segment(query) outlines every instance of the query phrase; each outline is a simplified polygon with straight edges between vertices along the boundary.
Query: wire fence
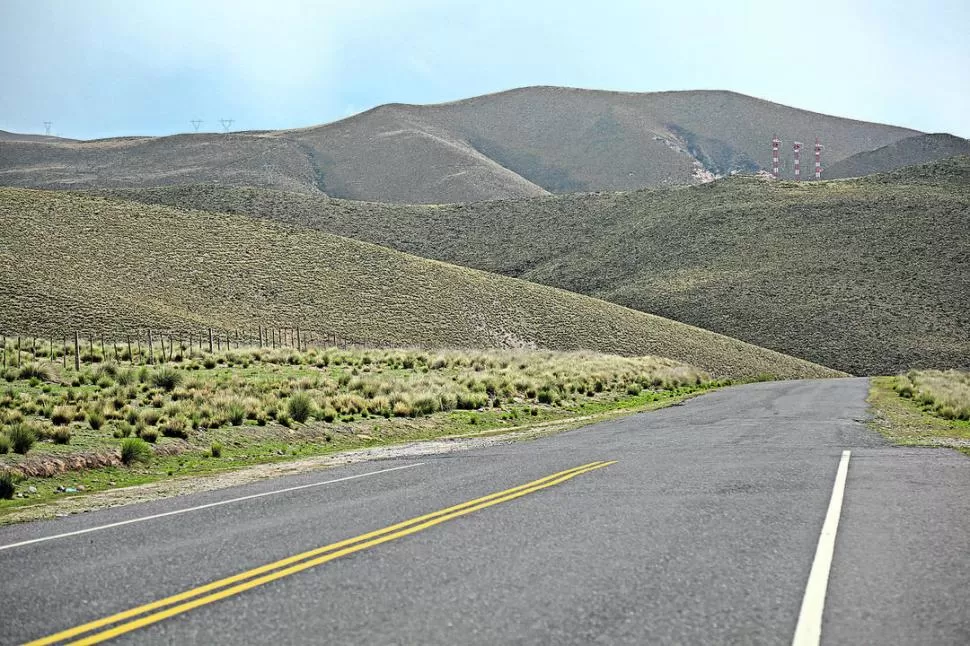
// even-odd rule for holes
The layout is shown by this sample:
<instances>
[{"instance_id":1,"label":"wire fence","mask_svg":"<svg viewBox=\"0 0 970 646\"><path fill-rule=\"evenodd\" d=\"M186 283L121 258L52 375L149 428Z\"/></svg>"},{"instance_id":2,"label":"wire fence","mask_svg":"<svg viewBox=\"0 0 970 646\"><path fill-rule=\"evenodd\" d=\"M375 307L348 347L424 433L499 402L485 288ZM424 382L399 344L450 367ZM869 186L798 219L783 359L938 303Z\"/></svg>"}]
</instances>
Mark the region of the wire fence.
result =
<instances>
[{"instance_id":1,"label":"wire fence","mask_svg":"<svg viewBox=\"0 0 970 646\"><path fill-rule=\"evenodd\" d=\"M251 330L206 328L198 330L149 329L111 333L73 330L59 334L0 333L0 369L19 368L26 363L40 361L59 362L65 367L71 365L78 370L84 365L96 364L110 361L137 364L162 364L234 350L289 348L304 351L314 348L366 348L389 347L385 343L352 339L327 331L296 327L274 328L261 326Z\"/></svg>"}]
</instances>

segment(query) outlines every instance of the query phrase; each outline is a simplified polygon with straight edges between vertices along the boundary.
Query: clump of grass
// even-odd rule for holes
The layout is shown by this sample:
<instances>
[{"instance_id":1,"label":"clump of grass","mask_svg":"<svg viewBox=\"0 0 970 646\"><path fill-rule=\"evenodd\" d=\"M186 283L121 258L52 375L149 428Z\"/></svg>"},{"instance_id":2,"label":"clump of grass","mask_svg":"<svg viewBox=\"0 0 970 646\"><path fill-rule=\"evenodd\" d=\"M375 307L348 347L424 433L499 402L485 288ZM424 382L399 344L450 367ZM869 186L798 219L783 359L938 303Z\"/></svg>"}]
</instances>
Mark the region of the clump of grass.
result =
<instances>
[{"instance_id":1,"label":"clump of grass","mask_svg":"<svg viewBox=\"0 0 970 646\"><path fill-rule=\"evenodd\" d=\"M970 420L970 372L954 370L941 371L937 370L914 370L896 378L895 390L902 397L911 398L932 414L947 420Z\"/></svg>"},{"instance_id":2,"label":"clump of grass","mask_svg":"<svg viewBox=\"0 0 970 646\"><path fill-rule=\"evenodd\" d=\"M64 445L69 444L72 436L70 429L64 427L60 427L54 429L49 435L50 438L54 443Z\"/></svg>"},{"instance_id":3,"label":"clump of grass","mask_svg":"<svg viewBox=\"0 0 970 646\"><path fill-rule=\"evenodd\" d=\"M247 411L244 406L237 402L232 402L226 409L226 415L227 419L232 426L239 426L243 424L247 416Z\"/></svg>"},{"instance_id":4,"label":"clump of grass","mask_svg":"<svg viewBox=\"0 0 970 646\"><path fill-rule=\"evenodd\" d=\"M36 379L40 381L48 382L53 380L51 369L47 366L35 363L28 363L21 367L17 375L19 379L24 380Z\"/></svg>"},{"instance_id":5,"label":"clump of grass","mask_svg":"<svg viewBox=\"0 0 970 646\"><path fill-rule=\"evenodd\" d=\"M10 452L11 447L11 443L8 437L4 434L0 434L0 455L6 454Z\"/></svg>"},{"instance_id":6,"label":"clump of grass","mask_svg":"<svg viewBox=\"0 0 970 646\"><path fill-rule=\"evenodd\" d=\"M158 436L158 431L154 429L150 428L144 428L139 430L138 437L146 442L153 444L157 442Z\"/></svg>"},{"instance_id":7,"label":"clump of grass","mask_svg":"<svg viewBox=\"0 0 970 646\"><path fill-rule=\"evenodd\" d=\"M105 416L103 411L99 408L93 408L87 412L87 420L92 430L98 430L105 424Z\"/></svg>"},{"instance_id":8,"label":"clump of grass","mask_svg":"<svg viewBox=\"0 0 970 646\"><path fill-rule=\"evenodd\" d=\"M121 439L131 436L134 430L132 424L124 420L122 420L115 423L115 429L112 435L116 438Z\"/></svg>"},{"instance_id":9,"label":"clump of grass","mask_svg":"<svg viewBox=\"0 0 970 646\"><path fill-rule=\"evenodd\" d=\"M300 423L305 423L313 413L314 409L314 403L311 397L305 392L301 392L292 396L287 403L287 412L290 418Z\"/></svg>"},{"instance_id":10,"label":"clump of grass","mask_svg":"<svg viewBox=\"0 0 970 646\"><path fill-rule=\"evenodd\" d=\"M183 378L183 374L178 370L167 366L163 366L155 371L151 376L151 384L156 387L164 390L170 392L182 383Z\"/></svg>"},{"instance_id":11,"label":"clump of grass","mask_svg":"<svg viewBox=\"0 0 970 646\"><path fill-rule=\"evenodd\" d=\"M13 452L24 455L29 451L37 440L37 434L33 427L25 423L19 423L10 427L7 433Z\"/></svg>"},{"instance_id":12,"label":"clump of grass","mask_svg":"<svg viewBox=\"0 0 970 646\"><path fill-rule=\"evenodd\" d=\"M121 441L120 456L122 463L129 466L136 463L146 463L150 461L152 454L152 450L149 444L141 438L127 438Z\"/></svg>"},{"instance_id":13,"label":"clump of grass","mask_svg":"<svg viewBox=\"0 0 970 646\"><path fill-rule=\"evenodd\" d=\"M213 442L210 447L210 456L214 458L218 458L222 456L223 446L220 442Z\"/></svg>"},{"instance_id":14,"label":"clump of grass","mask_svg":"<svg viewBox=\"0 0 970 646\"><path fill-rule=\"evenodd\" d=\"M50 419L53 424L57 426L67 426L73 419L75 414L75 410L68 406L57 406L51 411Z\"/></svg>"},{"instance_id":15,"label":"clump of grass","mask_svg":"<svg viewBox=\"0 0 970 646\"><path fill-rule=\"evenodd\" d=\"M11 471L7 469L0 470L0 499L12 499L16 488L17 476Z\"/></svg>"},{"instance_id":16,"label":"clump of grass","mask_svg":"<svg viewBox=\"0 0 970 646\"><path fill-rule=\"evenodd\" d=\"M166 437L182 439L188 439L187 421L182 418L172 418L165 422L161 427L162 434Z\"/></svg>"}]
</instances>

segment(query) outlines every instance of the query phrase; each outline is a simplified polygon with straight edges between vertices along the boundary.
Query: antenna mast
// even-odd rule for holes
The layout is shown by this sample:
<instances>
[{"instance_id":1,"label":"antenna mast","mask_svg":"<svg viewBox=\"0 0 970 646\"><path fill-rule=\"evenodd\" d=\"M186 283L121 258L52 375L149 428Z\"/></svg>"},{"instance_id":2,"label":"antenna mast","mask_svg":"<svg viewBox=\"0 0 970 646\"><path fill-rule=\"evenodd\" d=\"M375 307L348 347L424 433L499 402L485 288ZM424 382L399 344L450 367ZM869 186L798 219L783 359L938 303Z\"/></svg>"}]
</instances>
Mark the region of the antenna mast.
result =
<instances>
[{"instance_id":1,"label":"antenna mast","mask_svg":"<svg viewBox=\"0 0 970 646\"><path fill-rule=\"evenodd\" d=\"M798 182L800 179L800 150L802 146L802 142L793 142L794 164L794 179Z\"/></svg>"},{"instance_id":2,"label":"antenna mast","mask_svg":"<svg viewBox=\"0 0 970 646\"><path fill-rule=\"evenodd\" d=\"M50 137L53 122L51 121L45 121L43 122L45 129L45 134Z\"/></svg>"},{"instance_id":3,"label":"antenna mast","mask_svg":"<svg viewBox=\"0 0 970 646\"><path fill-rule=\"evenodd\" d=\"M820 181L822 172L821 163L821 152L823 148L821 144L820 145L819 140L816 136L815 145L815 179Z\"/></svg>"}]
</instances>

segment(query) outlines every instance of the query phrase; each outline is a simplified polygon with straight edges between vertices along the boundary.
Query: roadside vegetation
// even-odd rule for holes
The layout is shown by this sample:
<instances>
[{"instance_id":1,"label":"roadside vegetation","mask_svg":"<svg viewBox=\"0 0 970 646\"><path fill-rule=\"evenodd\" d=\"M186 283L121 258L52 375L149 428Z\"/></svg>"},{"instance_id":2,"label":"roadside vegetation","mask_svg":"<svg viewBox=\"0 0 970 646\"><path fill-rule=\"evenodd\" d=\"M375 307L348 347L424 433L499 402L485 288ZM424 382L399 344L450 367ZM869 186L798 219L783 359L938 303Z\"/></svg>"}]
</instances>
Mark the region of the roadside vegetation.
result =
<instances>
[{"instance_id":1,"label":"roadside vegetation","mask_svg":"<svg viewBox=\"0 0 970 646\"><path fill-rule=\"evenodd\" d=\"M323 453L349 448L468 433L495 432L553 421L662 405L717 385L706 372L672 360L652 357L632 358L585 352L370 349L313 348L306 351L287 349L241 349L211 355L190 351L170 365L131 365L109 362L75 368L40 362L6 370L0 385L0 450L0 499L0 511L61 495Z\"/></svg>"},{"instance_id":2,"label":"roadside vegetation","mask_svg":"<svg viewBox=\"0 0 970 646\"><path fill-rule=\"evenodd\" d=\"M869 399L876 413L872 425L891 440L900 444L922 446L945 446L959 449L970 455L970 372L955 370L912 370L901 376L873 378Z\"/></svg>"}]
</instances>

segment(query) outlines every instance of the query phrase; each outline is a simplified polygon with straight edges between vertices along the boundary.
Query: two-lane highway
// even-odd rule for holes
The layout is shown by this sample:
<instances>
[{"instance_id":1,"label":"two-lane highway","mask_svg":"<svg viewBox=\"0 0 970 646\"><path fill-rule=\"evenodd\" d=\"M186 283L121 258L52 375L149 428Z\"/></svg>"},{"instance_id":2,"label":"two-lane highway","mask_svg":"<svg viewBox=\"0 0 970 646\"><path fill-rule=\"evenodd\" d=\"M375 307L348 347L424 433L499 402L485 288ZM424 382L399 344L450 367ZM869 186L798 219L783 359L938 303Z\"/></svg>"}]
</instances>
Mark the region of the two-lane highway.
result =
<instances>
[{"instance_id":1,"label":"two-lane highway","mask_svg":"<svg viewBox=\"0 0 970 646\"><path fill-rule=\"evenodd\" d=\"M752 384L714 392L678 406L528 442L412 460L376 462L0 530L0 643L96 643L107 640L137 643L756 643L789 644L800 633L810 644L819 621L822 643L970 644L970 617L964 599L970 584L970 460L956 452L889 447L864 427L866 379Z\"/></svg>"}]
</instances>

